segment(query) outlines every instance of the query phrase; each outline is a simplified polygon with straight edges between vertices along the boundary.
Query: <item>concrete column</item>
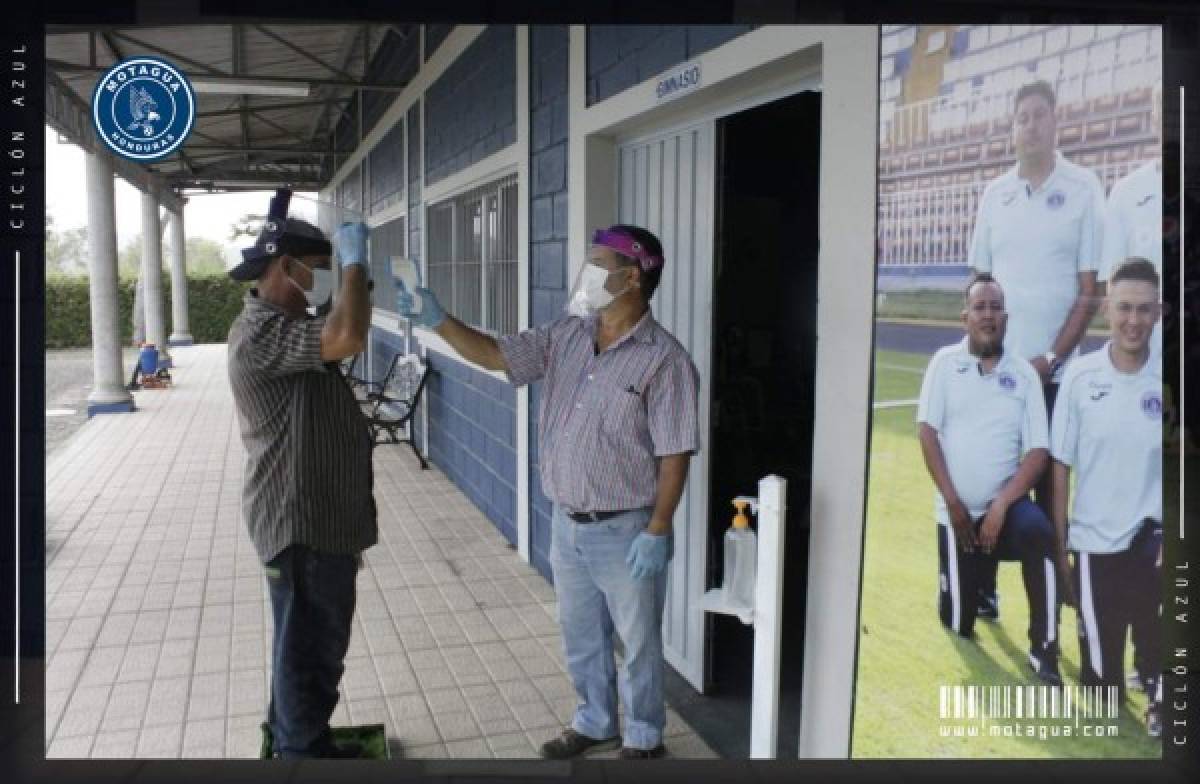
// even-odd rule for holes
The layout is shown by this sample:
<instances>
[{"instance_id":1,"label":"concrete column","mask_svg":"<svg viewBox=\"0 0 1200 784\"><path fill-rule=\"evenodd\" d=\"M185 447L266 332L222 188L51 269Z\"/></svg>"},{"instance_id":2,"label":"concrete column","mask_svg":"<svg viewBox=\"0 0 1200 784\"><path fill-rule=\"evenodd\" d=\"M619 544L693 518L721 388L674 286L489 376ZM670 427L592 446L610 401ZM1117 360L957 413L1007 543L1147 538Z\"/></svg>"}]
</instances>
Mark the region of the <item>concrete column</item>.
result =
<instances>
[{"instance_id":1,"label":"concrete column","mask_svg":"<svg viewBox=\"0 0 1200 784\"><path fill-rule=\"evenodd\" d=\"M105 152L89 152L86 156L86 184L88 196L88 250L90 283L89 288L93 357L93 388L88 397L88 417L98 413L134 411L134 400L124 385L119 322L117 252L113 171L110 159Z\"/></svg>"},{"instance_id":2,"label":"concrete column","mask_svg":"<svg viewBox=\"0 0 1200 784\"><path fill-rule=\"evenodd\" d=\"M188 287L186 273L186 245L183 208L177 213L168 211L171 251L172 332L168 341L169 346L192 345L194 341L189 329L188 316Z\"/></svg>"},{"instance_id":3,"label":"concrete column","mask_svg":"<svg viewBox=\"0 0 1200 784\"><path fill-rule=\"evenodd\" d=\"M159 219L159 205L156 195L152 192L143 192L141 197L142 201L142 278L144 287L143 300L145 308L146 342L154 344L160 354L160 358L165 357L167 348L163 301L162 278L161 225Z\"/></svg>"}]
</instances>

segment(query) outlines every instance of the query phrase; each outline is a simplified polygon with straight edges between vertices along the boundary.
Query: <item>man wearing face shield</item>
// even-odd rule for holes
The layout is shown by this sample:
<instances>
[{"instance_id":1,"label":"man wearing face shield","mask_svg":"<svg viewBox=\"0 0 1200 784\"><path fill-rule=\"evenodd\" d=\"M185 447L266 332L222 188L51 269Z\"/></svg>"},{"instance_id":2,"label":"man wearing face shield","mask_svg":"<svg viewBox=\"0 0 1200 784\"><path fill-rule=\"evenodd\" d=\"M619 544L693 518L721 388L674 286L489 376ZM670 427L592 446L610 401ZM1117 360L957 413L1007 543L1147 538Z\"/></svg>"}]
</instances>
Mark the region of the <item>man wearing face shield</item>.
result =
<instances>
[{"instance_id":1,"label":"man wearing face shield","mask_svg":"<svg viewBox=\"0 0 1200 784\"><path fill-rule=\"evenodd\" d=\"M228 371L247 455L244 477L243 515L258 555L265 565L274 621L271 694L268 715L276 758L356 756L358 750L334 746L328 721L336 705L355 604L355 580L362 551L377 541L376 508L373 498L370 438L359 407L338 370L338 361L363 350L370 318L366 266L366 226L344 223L331 244L317 227L286 215L290 193L280 190L273 201L271 213L254 247L243 250L243 262L229 272L234 279L257 282L246 294L243 309L232 325L228 339ZM330 296L330 256L335 250L343 270L338 300L326 317L314 317L306 311L322 306Z\"/></svg>"},{"instance_id":2,"label":"man wearing face shield","mask_svg":"<svg viewBox=\"0 0 1200 784\"><path fill-rule=\"evenodd\" d=\"M658 238L640 227L618 225L595 232L589 255L568 298L568 314L559 320L498 340L447 316L431 291L419 288L415 294L399 288L398 312L435 331L467 359L486 368L505 371L514 385L543 380L538 433L542 488L554 504L551 559L567 666L579 700L570 727L541 747L545 758L565 759L622 745L621 759L661 758L665 720L661 631L668 563L673 553L672 520L686 480L690 456L698 447L698 374L684 347L653 319L648 305L662 273L664 258ZM618 681L613 645L615 634L624 642L624 664ZM618 691L624 707L626 724L622 743L617 720Z\"/></svg>"}]
</instances>

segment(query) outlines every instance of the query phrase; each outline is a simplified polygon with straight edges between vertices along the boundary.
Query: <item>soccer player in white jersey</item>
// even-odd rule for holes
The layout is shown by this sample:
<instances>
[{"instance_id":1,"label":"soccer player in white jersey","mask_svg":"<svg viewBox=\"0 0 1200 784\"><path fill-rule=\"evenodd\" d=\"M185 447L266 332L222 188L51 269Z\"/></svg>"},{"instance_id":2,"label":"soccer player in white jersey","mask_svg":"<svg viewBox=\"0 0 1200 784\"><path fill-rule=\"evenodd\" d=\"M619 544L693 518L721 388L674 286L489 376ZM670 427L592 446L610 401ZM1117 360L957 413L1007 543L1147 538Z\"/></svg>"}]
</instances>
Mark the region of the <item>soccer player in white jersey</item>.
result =
<instances>
[{"instance_id":1,"label":"soccer player in white jersey","mask_svg":"<svg viewBox=\"0 0 1200 784\"><path fill-rule=\"evenodd\" d=\"M967 262L975 272L990 272L1005 289L1009 319L1005 349L1030 362L1041 377L1047 411L1051 411L1064 363L1074 355L1097 305L1096 276L1102 241L1104 190L1096 174L1065 159L1057 150L1056 95L1046 81L1037 81L1018 88L1014 99L1013 140L1017 160L1013 168L988 184L980 199ZM994 620L999 612L995 590L995 564L980 582L980 616ZM1035 496L1044 513L1050 514L1048 475L1038 480Z\"/></svg>"},{"instance_id":2,"label":"soccer player in white jersey","mask_svg":"<svg viewBox=\"0 0 1200 784\"><path fill-rule=\"evenodd\" d=\"M1161 276L1163 243L1162 238L1163 203L1162 170L1161 158L1156 158L1141 165L1115 183L1109 195L1106 209L1101 264L1097 279L1103 284L1107 283L1116 267L1132 256L1149 260ZM1160 82L1154 89L1152 125L1157 129L1161 115L1162 94ZM1161 353L1162 345L1161 324L1156 324L1151 339L1151 349Z\"/></svg>"},{"instance_id":3,"label":"soccer player in white jersey","mask_svg":"<svg viewBox=\"0 0 1200 784\"><path fill-rule=\"evenodd\" d=\"M962 315L967 335L961 342L940 349L931 360L923 379L917 416L922 454L934 484L939 554L939 615L946 628L971 638L977 610L976 598L979 572L995 559L1020 560L1029 604L1030 663L1040 680L1058 686L1057 599L1053 527L1045 514L1027 495L1048 464L1048 435L1041 381L1028 361L1005 350L1003 343L1007 318L1003 289L986 273L976 276L966 288L966 303Z\"/></svg>"},{"instance_id":4,"label":"soccer player in white jersey","mask_svg":"<svg viewBox=\"0 0 1200 784\"><path fill-rule=\"evenodd\" d=\"M1069 600L1078 608L1082 679L1084 685L1112 687L1122 694L1126 684L1123 670L1127 629L1133 627L1145 668L1141 673L1150 702L1146 716L1149 734L1160 735L1161 670L1163 662L1161 618L1162 490L1162 393L1161 356L1148 347L1152 330L1160 315L1158 275L1151 261L1134 258L1115 269L1104 305L1112 336L1103 349L1081 357L1067 370L1058 399L1052 430L1054 517L1060 550L1057 555L1062 571L1071 569L1063 537L1074 557ZM1068 505L1070 471L1076 471L1075 496Z\"/></svg>"}]
</instances>

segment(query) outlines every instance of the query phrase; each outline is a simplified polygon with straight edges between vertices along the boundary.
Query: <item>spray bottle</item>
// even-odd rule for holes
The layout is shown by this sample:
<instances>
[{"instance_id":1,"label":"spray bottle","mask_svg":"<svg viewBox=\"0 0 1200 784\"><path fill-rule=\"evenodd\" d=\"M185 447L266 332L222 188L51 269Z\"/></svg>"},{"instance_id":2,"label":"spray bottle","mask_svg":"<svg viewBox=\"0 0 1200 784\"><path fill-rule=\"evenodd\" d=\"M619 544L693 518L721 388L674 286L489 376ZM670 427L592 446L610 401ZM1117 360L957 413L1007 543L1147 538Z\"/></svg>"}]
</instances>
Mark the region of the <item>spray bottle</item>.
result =
<instances>
[{"instance_id":1,"label":"spray bottle","mask_svg":"<svg viewBox=\"0 0 1200 784\"><path fill-rule=\"evenodd\" d=\"M749 527L749 519L745 512L747 501L739 499L732 502L738 511L724 537L724 569L722 587L727 602L734 605L752 607L754 603L756 576L757 548L757 540L755 532Z\"/></svg>"}]
</instances>

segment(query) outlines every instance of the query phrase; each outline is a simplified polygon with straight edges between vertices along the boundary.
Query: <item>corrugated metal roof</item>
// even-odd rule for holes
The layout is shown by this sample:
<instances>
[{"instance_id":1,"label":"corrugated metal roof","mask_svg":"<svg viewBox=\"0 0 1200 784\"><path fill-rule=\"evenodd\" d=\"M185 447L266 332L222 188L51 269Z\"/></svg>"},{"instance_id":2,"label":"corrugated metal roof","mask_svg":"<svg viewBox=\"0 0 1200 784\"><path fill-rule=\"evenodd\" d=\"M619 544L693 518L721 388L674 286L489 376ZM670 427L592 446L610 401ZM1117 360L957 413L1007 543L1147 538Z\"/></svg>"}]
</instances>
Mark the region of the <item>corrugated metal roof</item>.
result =
<instances>
[{"instance_id":1,"label":"corrugated metal roof","mask_svg":"<svg viewBox=\"0 0 1200 784\"><path fill-rule=\"evenodd\" d=\"M308 97L291 97L197 93L197 122L181 153L142 167L177 191L194 188L225 190L282 185L311 188L323 186L337 169L337 159L351 151L334 149L334 132L345 108L360 90L377 89L394 94L402 90L403 82L367 82L367 67L389 34L393 44L398 36L417 35L416 25L247 23L224 25L179 25L156 27L48 27L46 41L48 80L48 122L74 141L90 149L96 142L77 112L90 112L90 97L99 74L119 60L138 55L160 55L177 66L190 79L275 79L309 86ZM69 104L77 116L64 119L62 106Z\"/></svg>"}]
</instances>

